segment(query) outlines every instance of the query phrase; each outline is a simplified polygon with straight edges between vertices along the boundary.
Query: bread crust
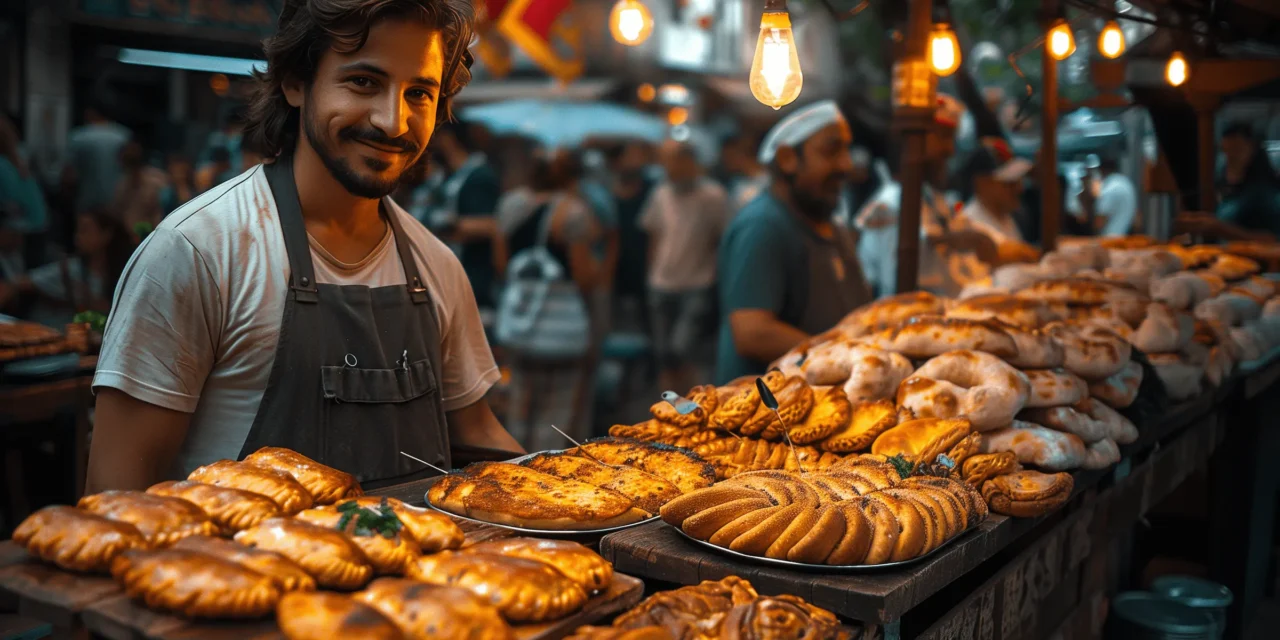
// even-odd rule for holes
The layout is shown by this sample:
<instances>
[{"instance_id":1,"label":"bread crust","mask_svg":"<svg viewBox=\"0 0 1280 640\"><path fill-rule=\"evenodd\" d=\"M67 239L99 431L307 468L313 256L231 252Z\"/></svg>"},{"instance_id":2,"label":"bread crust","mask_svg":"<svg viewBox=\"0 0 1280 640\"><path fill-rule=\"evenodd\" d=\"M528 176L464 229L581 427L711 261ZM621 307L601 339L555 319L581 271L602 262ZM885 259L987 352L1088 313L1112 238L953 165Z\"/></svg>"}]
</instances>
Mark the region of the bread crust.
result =
<instances>
[{"instance_id":1,"label":"bread crust","mask_svg":"<svg viewBox=\"0 0 1280 640\"><path fill-rule=\"evenodd\" d=\"M99 573L109 573L112 560L125 550L150 548L146 537L131 523L113 520L66 506L55 505L42 508L28 516L14 531L13 540L34 557L71 571Z\"/></svg>"},{"instance_id":2,"label":"bread crust","mask_svg":"<svg viewBox=\"0 0 1280 640\"><path fill-rule=\"evenodd\" d=\"M290 449L275 447L263 447L246 457L245 462L279 471L295 478L311 495L315 505L329 505L345 499L363 496L363 491L353 475L322 464Z\"/></svg>"},{"instance_id":3,"label":"bread crust","mask_svg":"<svg viewBox=\"0 0 1280 640\"><path fill-rule=\"evenodd\" d=\"M85 511L111 519L133 524L146 538L150 547L155 548L167 547L186 537L196 535L214 536L220 534L220 529L203 510L187 500L132 491L106 491L81 498L77 507Z\"/></svg>"}]
</instances>

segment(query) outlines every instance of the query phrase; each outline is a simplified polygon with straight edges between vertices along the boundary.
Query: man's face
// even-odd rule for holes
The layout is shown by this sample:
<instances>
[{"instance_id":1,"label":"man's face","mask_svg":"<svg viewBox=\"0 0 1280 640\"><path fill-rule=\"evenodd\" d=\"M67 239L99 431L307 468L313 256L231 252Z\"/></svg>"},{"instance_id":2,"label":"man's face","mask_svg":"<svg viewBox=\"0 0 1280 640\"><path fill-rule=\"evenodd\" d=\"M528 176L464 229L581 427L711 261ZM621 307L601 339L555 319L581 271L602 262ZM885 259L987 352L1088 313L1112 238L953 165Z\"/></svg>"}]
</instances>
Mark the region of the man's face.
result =
<instances>
[{"instance_id":1,"label":"man's face","mask_svg":"<svg viewBox=\"0 0 1280 640\"><path fill-rule=\"evenodd\" d=\"M990 207L997 214L1011 214L1019 207L1022 190L1021 181L1002 181L988 175L975 176L974 183L975 192L986 206Z\"/></svg>"},{"instance_id":2,"label":"man's face","mask_svg":"<svg viewBox=\"0 0 1280 640\"><path fill-rule=\"evenodd\" d=\"M670 181L678 185L686 185L694 181L700 175L701 170L696 158L692 157L689 151L673 141L667 141L661 149L661 161Z\"/></svg>"},{"instance_id":3,"label":"man's face","mask_svg":"<svg viewBox=\"0 0 1280 640\"><path fill-rule=\"evenodd\" d=\"M1242 136L1231 135L1222 137L1220 145L1228 167L1234 171L1243 171L1252 159L1253 147L1248 139Z\"/></svg>"},{"instance_id":4,"label":"man's face","mask_svg":"<svg viewBox=\"0 0 1280 640\"><path fill-rule=\"evenodd\" d=\"M354 196L377 199L393 192L401 181L414 176L435 127L444 57L442 33L415 20L386 20L372 26L364 48L348 54L330 50L321 59L313 81L304 91L285 89L291 105L300 106L303 131L308 142L337 181Z\"/></svg>"},{"instance_id":5,"label":"man's face","mask_svg":"<svg viewBox=\"0 0 1280 640\"><path fill-rule=\"evenodd\" d=\"M853 169L849 148L852 143L852 136L848 125L842 122L826 126L795 150L794 160L786 159L780 167L790 183L793 198L806 215L816 218L824 218L831 215L837 205Z\"/></svg>"},{"instance_id":6,"label":"man's face","mask_svg":"<svg viewBox=\"0 0 1280 640\"><path fill-rule=\"evenodd\" d=\"M926 159L933 163L944 163L954 156L956 151L955 142L955 129L943 125L935 124L926 136Z\"/></svg>"}]
</instances>

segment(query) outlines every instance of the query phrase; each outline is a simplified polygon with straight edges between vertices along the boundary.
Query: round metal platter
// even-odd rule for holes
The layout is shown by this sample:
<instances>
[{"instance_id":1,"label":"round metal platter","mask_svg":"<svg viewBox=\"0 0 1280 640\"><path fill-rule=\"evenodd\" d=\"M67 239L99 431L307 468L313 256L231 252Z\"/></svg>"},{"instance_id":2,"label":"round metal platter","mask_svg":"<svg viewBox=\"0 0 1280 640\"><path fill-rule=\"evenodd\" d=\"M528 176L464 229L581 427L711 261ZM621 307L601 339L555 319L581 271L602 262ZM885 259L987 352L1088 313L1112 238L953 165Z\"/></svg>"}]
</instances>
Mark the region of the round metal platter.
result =
<instances>
[{"instance_id":1,"label":"round metal platter","mask_svg":"<svg viewBox=\"0 0 1280 640\"><path fill-rule=\"evenodd\" d=\"M928 553L909 560L871 565L825 565L802 563L751 555L724 548L690 536L678 527L671 527L680 535L695 544L709 549L721 554L737 558L753 563L806 572L843 573L871 573L903 567L921 562L969 534L975 527L963 532L952 538L942 545Z\"/></svg>"}]
</instances>

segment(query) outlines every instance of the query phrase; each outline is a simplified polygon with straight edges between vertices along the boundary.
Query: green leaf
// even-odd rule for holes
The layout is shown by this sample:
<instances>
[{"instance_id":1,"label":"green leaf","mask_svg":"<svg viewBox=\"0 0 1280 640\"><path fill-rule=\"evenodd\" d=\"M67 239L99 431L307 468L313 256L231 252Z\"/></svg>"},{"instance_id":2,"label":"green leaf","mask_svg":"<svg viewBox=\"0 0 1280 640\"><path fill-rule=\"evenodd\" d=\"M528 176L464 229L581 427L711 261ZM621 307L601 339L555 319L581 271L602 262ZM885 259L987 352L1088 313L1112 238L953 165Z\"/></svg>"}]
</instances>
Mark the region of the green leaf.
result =
<instances>
[{"instance_id":1,"label":"green leaf","mask_svg":"<svg viewBox=\"0 0 1280 640\"><path fill-rule=\"evenodd\" d=\"M336 510L343 513L347 513L356 511L360 509L359 504L354 501L350 501L337 505Z\"/></svg>"},{"instance_id":2,"label":"green leaf","mask_svg":"<svg viewBox=\"0 0 1280 640\"><path fill-rule=\"evenodd\" d=\"M337 524L335 528L340 531L345 531L350 523L350 522L354 514L347 512L342 515Z\"/></svg>"},{"instance_id":3,"label":"green leaf","mask_svg":"<svg viewBox=\"0 0 1280 640\"><path fill-rule=\"evenodd\" d=\"M911 475L914 469L913 463L905 458L902 454L898 454L889 458L888 461L898 472L901 478L905 479Z\"/></svg>"}]
</instances>

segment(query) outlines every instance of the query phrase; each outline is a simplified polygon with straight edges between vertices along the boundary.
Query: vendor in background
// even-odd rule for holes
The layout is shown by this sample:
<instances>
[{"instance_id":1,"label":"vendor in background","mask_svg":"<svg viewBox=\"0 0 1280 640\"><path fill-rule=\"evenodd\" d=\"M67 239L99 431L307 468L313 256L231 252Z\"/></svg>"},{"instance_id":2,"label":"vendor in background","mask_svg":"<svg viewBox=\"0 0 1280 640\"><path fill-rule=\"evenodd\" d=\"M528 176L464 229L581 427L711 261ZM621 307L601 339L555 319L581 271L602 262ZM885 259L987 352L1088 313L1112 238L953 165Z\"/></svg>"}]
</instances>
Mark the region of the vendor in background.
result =
<instances>
[{"instance_id":1,"label":"vendor in background","mask_svg":"<svg viewBox=\"0 0 1280 640\"><path fill-rule=\"evenodd\" d=\"M135 231L141 223L148 228L154 228L165 215L162 205L162 194L168 182L167 177L163 171L147 164L143 147L136 141L131 141L122 148L120 159L123 174L117 186L110 210L120 218L126 229Z\"/></svg>"},{"instance_id":2,"label":"vendor in background","mask_svg":"<svg viewBox=\"0 0 1280 640\"><path fill-rule=\"evenodd\" d=\"M647 313L647 285L649 237L639 224L641 214L656 184L647 174L648 154L645 142L629 141L610 148L607 153L608 163L612 179L611 190L617 216L618 250L618 261L614 276L613 288L618 308L614 315L619 324L629 323L628 328L648 331L649 325Z\"/></svg>"},{"instance_id":3,"label":"vendor in background","mask_svg":"<svg viewBox=\"0 0 1280 640\"><path fill-rule=\"evenodd\" d=\"M442 192L442 205L453 226L447 234L449 241L460 246L460 259L470 281L478 305L482 308L493 308L496 285L507 258L507 252L496 222L496 211L501 192L500 179L492 164L471 136L474 125L459 123L441 123L432 141L432 150L450 171Z\"/></svg>"},{"instance_id":4,"label":"vendor in background","mask_svg":"<svg viewBox=\"0 0 1280 640\"><path fill-rule=\"evenodd\" d=\"M756 156L759 146L758 136L753 136L746 133L739 133L727 139L722 146L721 155L721 168L725 175L731 207L735 213L745 206L764 190L768 188L770 176L768 170L758 162Z\"/></svg>"},{"instance_id":5,"label":"vendor in background","mask_svg":"<svg viewBox=\"0 0 1280 640\"><path fill-rule=\"evenodd\" d=\"M286 4L277 33L265 42L267 70L257 75L244 141L275 161L212 189L168 216L140 247L122 277L106 330L94 385L97 395L95 431L90 453L87 491L142 489L220 459L238 459L264 446L285 447L352 474L369 489L436 474L401 451L448 469L453 448L473 446L518 453L522 450L498 422L484 397L499 377L466 275L452 251L386 196L419 171L437 119L449 119L451 101L470 79L466 52L473 30L470 4L462 0L295 0Z\"/></svg>"},{"instance_id":6,"label":"vendor in background","mask_svg":"<svg viewBox=\"0 0 1280 640\"><path fill-rule=\"evenodd\" d=\"M1225 240L1244 240L1273 241L1280 236L1280 183L1257 134L1249 123L1235 123L1225 129L1221 139L1221 148L1226 161L1220 183L1221 199L1215 216L1199 213L1184 214L1178 218L1176 226L1179 230Z\"/></svg>"},{"instance_id":7,"label":"vendor in background","mask_svg":"<svg viewBox=\"0 0 1280 640\"><path fill-rule=\"evenodd\" d=\"M716 381L723 383L741 376L763 374L768 364L811 336L830 329L849 312L873 298L859 266L851 231L832 222L852 168L849 150L852 140L849 124L834 101L827 100L799 109L779 122L766 137L757 156L760 163L770 168L771 185L733 218L721 242L718 265L721 318Z\"/></svg>"},{"instance_id":8,"label":"vendor in background","mask_svg":"<svg viewBox=\"0 0 1280 640\"><path fill-rule=\"evenodd\" d=\"M1112 153L1105 153L1099 159L1097 177L1087 182L1079 197L1081 212L1078 219L1087 224L1092 223L1091 231L1105 237L1125 236L1130 234L1137 215L1137 194L1134 184L1125 174L1120 171L1118 158Z\"/></svg>"},{"instance_id":9,"label":"vendor in background","mask_svg":"<svg viewBox=\"0 0 1280 640\"><path fill-rule=\"evenodd\" d=\"M189 158L180 153L172 153L167 157L166 168L168 183L161 195L162 209L165 215L170 213L196 196L193 167Z\"/></svg>"},{"instance_id":10,"label":"vendor in background","mask_svg":"<svg viewBox=\"0 0 1280 640\"><path fill-rule=\"evenodd\" d=\"M1033 167L1030 161L1015 156L1001 138L982 140L966 161L964 172L972 180L973 196L953 220L952 227L957 231L975 231L988 238L993 248L978 256L988 269L1003 264L1014 262L1034 262L1040 256L1034 248L1026 244L1014 216L1020 205L1024 180Z\"/></svg>"}]
</instances>

